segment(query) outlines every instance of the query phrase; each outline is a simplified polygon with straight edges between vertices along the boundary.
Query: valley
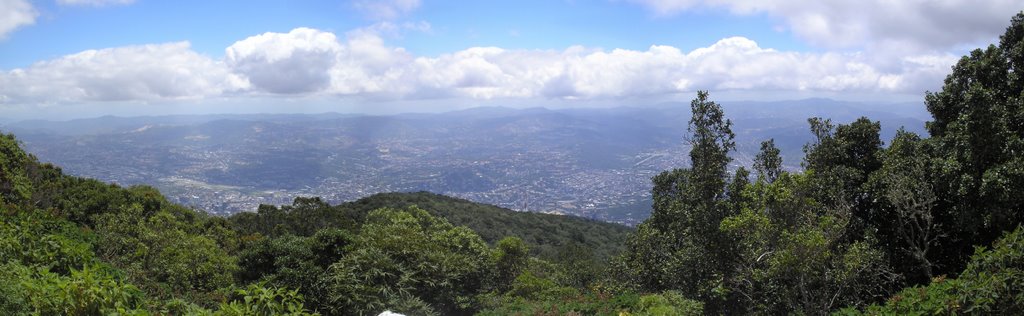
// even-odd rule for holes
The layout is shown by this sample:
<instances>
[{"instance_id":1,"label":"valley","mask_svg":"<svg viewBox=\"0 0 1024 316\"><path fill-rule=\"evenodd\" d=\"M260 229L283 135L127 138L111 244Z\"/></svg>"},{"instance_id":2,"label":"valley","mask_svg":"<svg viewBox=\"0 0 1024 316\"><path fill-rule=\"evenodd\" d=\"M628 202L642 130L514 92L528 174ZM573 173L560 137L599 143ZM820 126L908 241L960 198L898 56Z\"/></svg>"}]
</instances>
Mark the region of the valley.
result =
<instances>
[{"instance_id":1,"label":"valley","mask_svg":"<svg viewBox=\"0 0 1024 316\"><path fill-rule=\"evenodd\" d=\"M221 215L254 210L259 204L288 205L297 196L317 196L336 204L377 193L428 191L523 211L565 214L630 225L637 224L649 215L651 178L664 170L687 166L689 147L684 138L689 112L686 104L664 104L650 107L624 107L604 109L480 108L452 112L382 116L327 114L255 114L133 117L107 117L59 122L27 121L4 126L21 138L27 150L75 175L127 185L144 184L156 186L174 202ZM921 134L927 114L919 104L877 105L813 99L796 101L723 103L735 125L737 148L731 170L743 165L749 170L761 139L774 138L781 150L786 170L799 170L803 147L811 138L805 118L812 116L828 117L838 122L848 122L865 115L882 121L882 138L887 139L901 127Z\"/></svg>"}]
</instances>

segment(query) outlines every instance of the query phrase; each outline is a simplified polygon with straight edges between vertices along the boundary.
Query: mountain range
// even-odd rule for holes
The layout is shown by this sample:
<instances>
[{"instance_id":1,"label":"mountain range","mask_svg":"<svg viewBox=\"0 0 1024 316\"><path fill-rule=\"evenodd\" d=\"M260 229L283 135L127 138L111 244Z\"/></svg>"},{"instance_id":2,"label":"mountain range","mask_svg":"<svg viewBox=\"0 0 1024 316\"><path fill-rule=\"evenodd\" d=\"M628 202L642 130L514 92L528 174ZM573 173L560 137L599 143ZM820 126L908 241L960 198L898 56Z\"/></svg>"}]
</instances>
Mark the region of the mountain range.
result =
<instances>
[{"instance_id":1,"label":"mountain range","mask_svg":"<svg viewBox=\"0 0 1024 316\"><path fill-rule=\"evenodd\" d=\"M42 159L59 165L71 174L124 184L153 184L176 202L225 215L241 211L252 211L260 204L288 204L294 196L319 196L334 204L381 192L430 191L519 210L567 214L633 225L646 218L650 207L650 178L660 172L688 164L687 123L690 105L683 103L666 103L643 107L587 108L562 109L485 107L442 113L417 113L382 116L331 113L319 114L244 114L125 117L110 116L66 121L33 120L7 124L1 128L18 136L27 150ZM842 124L863 116L882 122L882 140L889 140L900 127L923 135L929 115L922 104L906 103L875 104L818 99L770 102L722 102L727 117L732 119L737 145L732 168L751 165L761 141L772 138L782 152L785 169L801 169L802 146L812 139L806 119L810 117L825 117Z\"/></svg>"}]
</instances>

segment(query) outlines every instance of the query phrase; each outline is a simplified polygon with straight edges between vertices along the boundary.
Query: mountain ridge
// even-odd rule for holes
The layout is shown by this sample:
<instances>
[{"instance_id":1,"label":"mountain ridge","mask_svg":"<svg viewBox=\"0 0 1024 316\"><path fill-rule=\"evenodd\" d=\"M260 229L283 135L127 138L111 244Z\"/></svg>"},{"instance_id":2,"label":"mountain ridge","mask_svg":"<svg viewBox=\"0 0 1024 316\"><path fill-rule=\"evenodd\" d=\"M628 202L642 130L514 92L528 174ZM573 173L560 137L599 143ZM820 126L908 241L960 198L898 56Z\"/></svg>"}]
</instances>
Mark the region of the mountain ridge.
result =
<instances>
[{"instance_id":1,"label":"mountain ridge","mask_svg":"<svg viewBox=\"0 0 1024 316\"><path fill-rule=\"evenodd\" d=\"M15 130L30 151L74 174L125 184L154 184L177 202L224 214L251 209L262 203L285 205L295 196L320 196L334 204L381 192L430 191L513 209L569 214L627 224L639 223L650 208L650 178L662 170L686 166L688 149L683 128L689 117L689 107L679 105L662 107L572 108L568 109L485 107L448 112L395 115L230 115L117 118L121 125L104 123L104 119L32 125ZM889 139L901 125L923 135L925 118L895 114L879 115L878 109L854 103L812 99L789 103L783 102L725 103L737 135L737 148L731 168L750 167L761 140L775 138L787 170L800 170L804 146L812 139L807 126L807 114L829 114L839 124L867 114L882 122L882 139ZM96 132L95 126L118 128L118 132ZM212 189L225 186L236 188L218 194ZM84 135L68 136L67 131L79 131Z\"/></svg>"}]
</instances>

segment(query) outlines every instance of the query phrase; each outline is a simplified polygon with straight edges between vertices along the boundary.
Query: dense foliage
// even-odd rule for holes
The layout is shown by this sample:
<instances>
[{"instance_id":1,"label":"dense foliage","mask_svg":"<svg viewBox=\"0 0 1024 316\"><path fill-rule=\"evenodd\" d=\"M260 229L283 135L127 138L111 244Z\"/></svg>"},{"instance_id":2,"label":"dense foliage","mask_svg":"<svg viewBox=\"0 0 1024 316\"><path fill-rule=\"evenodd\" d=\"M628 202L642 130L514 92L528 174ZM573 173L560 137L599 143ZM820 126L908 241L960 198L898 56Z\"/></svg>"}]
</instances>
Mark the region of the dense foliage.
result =
<instances>
[{"instance_id":1,"label":"dense foliage","mask_svg":"<svg viewBox=\"0 0 1024 316\"><path fill-rule=\"evenodd\" d=\"M756 180L743 168L727 173L734 136L719 106L701 91L691 105L693 118L689 123L692 167L667 171L654 178L654 208L651 217L640 226L616 265L621 282L642 292L675 291L703 303L709 313L800 314L824 314L846 307L843 313L856 313L859 307L869 314L978 313L1021 314L1024 255L1020 227L1024 211L1024 108L1024 12L1013 18L999 45L973 51L954 66L941 92L928 93L925 102L935 121L927 123L930 138L900 130L887 148L879 137L880 125L866 118L838 125L827 119L808 119L814 140L805 146L804 172L790 173L779 169L781 159L772 139L763 143L755 162ZM992 251L973 250L994 244Z\"/></svg>"},{"instance_id":2,"label":"dense foliage","mask_svg":"<svg viewBox=\"0 0 1024 316\"><path fill-rule=\"evenodd\" d=\"M427 193L383 194L332 207L318 198L298 198L289 206L261 206L257 212L220 218L170 203L152 187L123 187L70 176L24 152L11 134L0 136L0 314L94 315L98 314L301 315L375 315L387 309L413 315L506 315L885 314L1024 314L1024 155L1024 12L1015 16L999 44L966 55L953 68L941 92L927 93L926 104L934 117L927 137L901 130L885 147L878 123L865 117L843 125L819 117L808 120L814 140L805 146L804 172L785 171L773 139L763 142L751 173L744 168L730 169L735 136L722 108L702 90L691 104L689 167L667 171L653 178L652 216L631 233L626 228L575 218L515 212Z\"/></svg>"},{"instance_id":3,"label":"dense foliage","mask_svg":"<svg viewBox=\"0 0 1024 316\"><path fill-rule=\"evenodd\" d=\"M1024 250L1024 228L1018 228L995 242L991 249L978 248L963 273L956 279L937 277L927 285L907 288L895 294L882 305L877 304L868 307L863 312L852 309L844 309L841 313L850 315L861 314L880 315L899 314L959 314L964 313L1002 315L1019 315L1024 313Z\"/></svg>"},{"instance_id":4,"label":"dense foliage","mask_svg":"<svg viewBox=\"0 0 1024 316\"><path fill-rule=\"evenodd\" d=\"M476 203L465 200L427 192L409 193L380 193L354 201L331 206L317 198L296 198L292 205L279 207L264 205L256 213L240 213L228 218L233 226L243 233L258 233L269 236L284 234L308 236L323 228L357 228L371 211L382 208L404 209L414 205L437 217L444 218L454 225L467 227L476 232L487 242L492 244L505 237L512 236L520 238L530 246L531 254L547 259L554 259L567 250L580 247L592 250L596 259L604 261L621 252L626 238L632 230L625 226L581 218L539 213L517 212L491 205Z\"/></svg>"}]
</instances>

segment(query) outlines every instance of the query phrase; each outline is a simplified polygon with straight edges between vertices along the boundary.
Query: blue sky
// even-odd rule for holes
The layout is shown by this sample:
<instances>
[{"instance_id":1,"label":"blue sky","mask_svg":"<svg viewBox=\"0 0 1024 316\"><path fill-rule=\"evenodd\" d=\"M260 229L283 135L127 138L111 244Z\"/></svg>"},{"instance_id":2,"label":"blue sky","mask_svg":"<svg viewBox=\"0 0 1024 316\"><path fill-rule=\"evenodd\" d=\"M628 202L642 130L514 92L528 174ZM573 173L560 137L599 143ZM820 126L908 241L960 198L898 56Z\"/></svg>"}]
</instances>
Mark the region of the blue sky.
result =
<instances>
[{"instance_id":1,"label":"blue sky","mask_svg":"<svg viewBox=\"0 0 1024 316\"><path fill-rule=\"evenodd\" d=\"M774 49L804 51L815 49L784 30L776 30L779 22L763 13L746 16L731 15L721 9L703 9L668 17L657 16L643 7L622 2L549 1L426 1L400 20L406 23L429 25L429 30L406 31L389 37L387 41L419 55L433 56L475 46L494 46L511 49L562 49L574 45L603 48L645 49L654 44L669 45L686 50L707 46L725 37L744 36ZM223 57L224 48L241 39L264 32L287 32L300 26L341 33L379 22L346 2L332 1L183 1L138 1L129 5L77 6L62 5L49 1L36 2L39 16L35 24L13 32L0 45L0 69L26 67L41 59L49 59L90 49L168 42L190 41L194 50L213 57Z\"/></svg>"},{"instance_id":2,"label":"blue sky","mask_svg":"<svg viewBox=\"0 0 1024 316\"><path fill-rule=\"evenodd\" d=\"M1024 2L997 0L980 7L972 1L835 1L623 0L601 1L446 1L416 0L294 1L0 0L0 115L14 117L73 115L259 111L358 111L369 108L388 108L397 111L441 110L478 105L610 106L688 100L698 88L726 98L769 99L824 97L853 100L919 100L925 90L937 90L953 62L967 50L994 42Z\"/></svg>"}]
</instances>

